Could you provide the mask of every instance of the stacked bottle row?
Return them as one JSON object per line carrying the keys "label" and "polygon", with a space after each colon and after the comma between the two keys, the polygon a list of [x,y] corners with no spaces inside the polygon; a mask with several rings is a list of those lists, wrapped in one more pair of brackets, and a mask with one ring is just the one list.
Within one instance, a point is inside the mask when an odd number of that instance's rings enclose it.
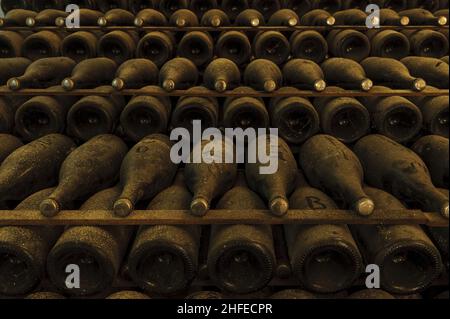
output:
{"label": "stacked bottle row", "polygon": [[297,14],[302,15],[310,11],[318,8],[333,12],[345,9],[359,8],[363,10],[370,4],[375,4],[381,7],[397,10],[402,10],[418,8],[434,11],[448,8],[448,0],[429,1],[423,0],[401,1],[379,0],[370,1],[362,0],[338,0],[334,1],[324,0],[306,0],[302,1],[292,0],[207,0],[103,0],[96,1],[90,0],[73,0],[69,1],[65,0],[3,0],[1,6],[2,10],[5,12],[16,9],[25,9],[39,11],[50,9],[56,9],[63,10],[68,4],[75,4],[82,8],[97,9],[103,12],[118,8],[129,10],[134,13],[136,13],[143,9],[150,8],[158,10],[169,16],[172,13],[181,9],[190,9],[196,12],[200,16],[209,10],[221,8],[229,17],[235,17],[242,11],[251,8],[256,10],[268,17],[275,12],[283,8],[288,8],[294,10]]}
{"label": "stacked bottle row", "polygon": [[[375,209],[402,210],[417,205],[425,210],[439,212],[448,218],[448,163],[448,139],[432,136],[421,139],[410,150],[381,135],[371,135],[360,140],[352,150],[329,135],[316,135],[302,146],[299,165],[284,140],[278,139],[279,169],[273,174],[261,174],[264,163],[247,161],[244,174],[238,172],[236,163],[218,162],[187,163],[182,174],[170,156],[173,145],[165,135],[150,135],[129,150],[118,137],[110,135],[99,136],[78,147],[67,137],[60,135],[49,135],[27,145],[16,148],[3,162],[0,168],[0,200],[23,201],[14,208],[18,211],[39,210],[47,217],[56,216],[60,210],[78,208],[83,211],[98,210],[111,210],[118,216],[132,215],[135,208],[154,210],[186,210],[197,216],[207,215],[210,207],[220,210],[269,210],[278,217],[291,209],[321,210],[350,208],[362,215],[370,215]],[[276,271],[279,276],[289,275],[290,269],[303,288],[320,293],[331,293],[347,289],[361,276],[365,264],[380,265],[383,289],[396,294],[410,294],[423,291],[442,273],[443,261],[448,265],[448,228],[422,228],[411,225],[380,226],[310,225],[289,225],[284,227],[285,249],[271,227],[266,225],[215,225],[205,228],[186,226],[142,226],[138,230],[131,227],[79,226],[65,228],[55,227],[0,227],[0,286],[2,294],[13,295],[27,294],[47,274],[56,287],[68,295],[84,296],[102,292],[110,287],[125,263],[131,279],[145,290],[164,295],[170,295],[186,289],[198,273],[200,264],[206,264],[207,273],[216,286],[231,293],[242,294],[259,290],[268,285]],[[198,146],[203,153],[213,145],[212,157],[225,159],[233,149],[231,140],[204,141]],[[66,287],[67,265],[78,265],[81,274],[79,290]],[[277,269],[277,262],[285,260],[286,266]],[[119,175],[120,183],[114,186]]]}
{"label": "stacked bottle row", "polygon": [[0,31],[0,58],[8,58],[22,56],[32,60],[56,56],[67,56],[78,62],[82,60],[102,56],[108,57],[120,64],[129,59],[135,58],[147,58],[159,66],[176,56],[185,57],[191,60],[198,66],[204,66],[216,57],[228,58],[243,67],[253,59],[263,58],[268,59],[277,64],[282,64],[292,59],[301,58],[320,63],[329,57],[340,57],[360,61],[370,56],[393,58],[399,60],[410,55],[439,58],[446,56],[449,50],[448,29],[441,31],[426,29],[406,29],[402,31],[375,29],[367,31],[361,31],[346,29],[337,29],[321,32],[313,30],[290,32],[267,31],[255,32],[228,31],[218,32],[193,31],[181,33],[158,31],[141,32],[117,30],[108,32],[98,31],[82,31],[72,32],[44,30],[33,33],[14,31]]}

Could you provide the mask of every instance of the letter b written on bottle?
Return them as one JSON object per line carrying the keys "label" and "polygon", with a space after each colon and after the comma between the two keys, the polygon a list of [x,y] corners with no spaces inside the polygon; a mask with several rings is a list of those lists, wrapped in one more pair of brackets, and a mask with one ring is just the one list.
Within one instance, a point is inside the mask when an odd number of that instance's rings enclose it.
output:
{"label": "letter b written on bottle", "polygon": [[380,289],[380,270],[379,266],[374,264],[367,265],[365,272],[369,274],[366,279],[365,283],[367,288],[370,289]]}
{"label": "letter b written on bottle", "polygon": [[71,264],[66,267],[65,271],[68,275],[65,280],[65,284],[68,289],[79,289],[80,287],[80,270],[79,266],[74,264]]}

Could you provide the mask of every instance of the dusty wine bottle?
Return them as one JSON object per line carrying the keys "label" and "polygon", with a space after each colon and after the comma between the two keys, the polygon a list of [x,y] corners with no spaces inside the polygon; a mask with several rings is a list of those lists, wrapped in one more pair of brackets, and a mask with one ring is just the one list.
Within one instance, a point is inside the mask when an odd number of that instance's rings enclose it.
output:
{"label": "dusty wine bottle", "polygon": [[[175,128],[186,128],[189,132],[193,132],[193,121],[200,121],[201,125],[206,128],[217,127],[219,119],[219,105],[217,99],[212,97],[183,96],[185,97],[180,97],[172,114],[171,122],[171,126]],[[190,94],[203,93],[211,92],[204,87],[194,87],[187,90],[186,92]]]}
{"label": "dusty wine bottle", "polygon": [[164,14],[154,9],[146,8],[138,12],[136,12],[136,17],[134,20],[134,25],[138,27],[149,26],[166,26],[168,25],[168,21]]}
{"label": "dusty wine bottle", "polygon": [[[53,133],[64,133],[66,125],[66,116],[69,109],[76,101],[76,98],[68,96],[34,96],[21,105],[16,111],[15,116],[15,129],[20,136],[26,141],[31,141]],[[52,90],[56,90],[60,87],[53,87]]]}
{"label": "dusty wine bottle", "polygon": [[391,58],[399,60],[409,55],[410,51],[410,46],[409,39],[403,34],[397,31],[393,30],[385,30],[381,31],[372,29],[366,32],[368,37],[371,42],[371,56],[375,56],[387,58]]}
{"label": "dusty wine bottle", "polygon": [[[314,99],[314,103],[320,118],[320,122],[323,133],[333,136],[344,143],[353,143],[369,132],[370,128],[370,115],[366,108],[355,98],[347,97],[339,97],[335,98],[331,97],[323,97]],[[329,88],[339,92],[344,92],[344,90],[333,87]]]}
{"label": "dusty wine bottle", "polygon": [[103,16],[98,19],[97,24],[102,27],[111,26],[130,26],[134,25],[134,21],[135,17],[132,13],[126,10],[118,8],[114,9],[112,9],[106,12]]}
{"label": "dusty wine bottle", "polygon": [[[98,24],[98,19],[103,16],[103,13],[90,6],[90,8],[86,7],[80,7],[79,11],[80,22],[80,26],[97,26]],[[67,22],[65,17],[59,17],[55,19],[55,24],[60,27],[67,26],[66,22]],[[71,0],[72,4],[75,0]]]}
{"label": "dusty wine bottle", "polygon": [[326,59],[328,52],[328,44],[324,37],[318,32],[314,30],[310,30],[308,31],[297,31],[292,34],[290,41],[291,51],[293,58],[307,59],[315,62],[316,63],[320,63]]}
{"label": "dusty wine bottle", "polygon": [[61,49],[61,55],[68,57],[72,59],[78,63],[84,60],[94,58],[97,56],[97,52],[98,38],[94,33],[85,31],[78,31],[80,32],[75,32],[65,37],[62,42]]}
{"label": "dusty wine bottle", "polygon": [[[350,8],[352,9],[349,9],[338,11],[333,14],[333,16],[335,19],[335,25],[352,25],[359,26],[366,25],[366,20],[367,22],[368,18],[367,14],[363,11],[359,9],[355,8]],[[371,21],[372,23],[375,21]]]}
{"label": "dusty wine bottle", "polygon": [[176,11],[170,16],[169,23],[171,25],[179,28],[192,27],[199,26],[200,24],[197,15],[193,12],[187,9],[181,9]]}
{"label": "dusty wine bottle", "polygon": [[[284,227],[291,265],[295,276],[307,290],[322,293],[334,293],[349,288],[361,274],[363,261],[357,245],[354,240],[347,225],[288,225]],[[325,194],[319,190],[308,185],[304,177],[300,171],[297,187],[290,199],[290,205],[291,209],[308,210],[318,210],[323,211],[337,209],[337,205]]]}
{"label": "dusty wine bottle", "polygon": [[117,69],[114,80],[112,82],[112,87],[119,91],[125,89],[139,89],[145,86],[150,85],[154,85],[158,83],[158,79],[159,71],[157,67],[154,63],[149,60],[145,59],[132,59],[125,62]]}
{"label": "dusty wine bottle", "polygon": [[126,217],[134,210],[135,206],[139,201],[151,198],[164,189],[170,186],[175,176],[177,169],[177,165],[171,160],[170,155],[172,143],[166,135],[155,134],[146,137],[134,146],[126,156],[122,163],[120,178],[122,188],[122,192],[114,204],[114,212],[116,216]]}
{"label": "dusty wine bottle", "polygon": [[408,17],[412,25],[437,25],[442,26],[447,24],[448,23],[448,19],[444,16],[440,16],[438,17],[434,15],[434,14],[427,10],[419,8],[413,8],[415,9],[404,10],[399,12],[400,15]]}
{"label": "dusty wine bottle", "polygon": [[46,88],[60,84],[63,79],[71,74],[72,71],[76,64],[72,59],[65,57],[54,57],[52,58],[45,58],[35,61],[29,65],[21,76],[12,78],[8,80],[7,85],[10,90],[16,90],[28,88]]}
{"label": "dusty wine bottle", "polygon": [[320,92],[324,91],[326,88],[326,83],[324,80],[324,75],[319,65],[312,61],[304,59],[292,59],[284,66],[282,71],[285,85],[295,87],[299,89],[314,90]]}
{"label": "dusty wine bottle", "polygon": [[174,58],[163,65],[160,71],[159,78],[159,82],[161,87],[163,87],[167,91],[180,90],[187,89],[191,87],[196,85],[199,76],[197,68],[193,62],[185,58]]}
{"label": "dusty wine bottle", "polygon": [[12,135],[6,134],[0,134],[0,164],[12,153],[17,149],[23,146],[23,144],[20,139]]}
{"label": "dusty wine bottle", "polygon": [[362,184],[364,179],[364,173],[363,168],[357,156],[347,147],[334,137],[325,135],[316,135],[307,141],[300,149],[300,165],[303,169],[305,174],[312,186],[323,190],[328,194],[332,195],[336,199],[343,202],[354,210],[359,214],[365,216],[371,215],[374,211],[375,205],[368,195],[364,192]]}
{"label": "dusty wine bottle", "polygon": [[401,61],[408,69],[412,76],[420,77],[424,79],[431,85],[438,88],[443,89],[449,89],[449,65],[441,60],[435,58],[423,57],[411,57],[413,56],[402,59]]}
{"label": "dusty wine bottle", "polygon": [[[144,226],[140,228],[129,254],[128,264],[132,280],[147,291],[165,295],[172,295],[186,289],[195,277],[197,272],[201,229],[199,226],[174,226],[161,225],[157,226]],[[160,193],[153,199],[147,209],[152,210],[189,210],[192,196],[185,186],[181,173],[179,173],[173,185]]]}
{"label": "dusty wine bottle", "polygon": [[86,141],[98,135],[104,134],[113,133],[115,129],[121,113],[125,105],[125,101],[123,96],[116,95],[112,95],[113,91],[110,87],[99,87],[98,90],[110,89],[111,95],[109,96],[86,96],[81,99],[71,107],[67,115],[67,133],[82,141]]}
{"label": "dusty wine bottle", "polygon": [[22,53],[21,55],[33,61],[45,58],[52,57],[56,57],[60,55],[62,41],[63,35],[52,31],[43,30],[32,34],[25,38],[22,48]]}
{"label": "dusty wine bottle", "polygon": [[402,26],[406,26],[410,24],[410,18],[406,16],[402,16],[394,10],[393,10],[389,8],[382,8],[380,11],[380,25]]}
{"label": "dusty wine bottle", "polygon": [[434,135],[430,135],[421,138],[412,146],[412,150],[419,155],[428,167],[433,183],[437,187],[449,189],[449,167],[447,163],[449,162],[449,140],[443,137]]}
{"label": "dusty wine bottle", "polygon": [[[140,95],[133,97],[121,113],[120,122],[126,136],[135,142],[139,141],[150,134],[163,133],[167,130],[172,108],[170,98],[161,96],[155,96]],[[148,89],[154,91],[163,91],[160,87],[149,86],[143,88],[144,90]]]}
{"label": "dusty wine bottle", "polygon": [[209,64],[204,73],[203,78],[206,87],[210,89],[215,90],[219,92],[224,92],[227,90],[232,90],[240,85],[241,78],[241,74],[239,69],[237,65],[232,61],[224,58],[219,58],[214,60]]}
{"label": "dusty wine bottle", "polygon": [[272,92],[276,90],[282,86],[283,76],[281,71],[277,65],[271,61],[263,59],[256,59],[251,62],[246,68],[244,74],[244,81],[246,85],[251,87],[259,91]]}
{"label": "dusty wine bottle", "polygon": [[[273,277],[275,265],[275,256],[273,244],[272,232],[270,226],[266,225],[232,225],[224,226],[214,225],[211,230],[210,244],[208,254],[208,267],[210,276],[214,283],[224,290],[232,293],[243,294],[253,292],[261,289],[265,287]],[[229,210],[238,209],[265,209],[265,205],[257,195],[251,191],[245,186],[245,182],[238,183],[236,186],[224,195],[217,205],[217,209],[225,209]]]}
{"label": "dusty wine bottle", "polygon": [[213,59],[214,55],[214,42],[212,38],[209,33],[205,32],[197,31],[192,31],[194,32],[189,32],[184,35],[179,42],[177,50],[178,56],[185,58],[189,60],[199,67],[206,65]]}
{"label": "dusty wine bottle", "polygon": [[282,9],[272,14],[272,15],[268,21],[268,25],[273,26],[284,26],[293,27],[298,25],[300,21],[300,19],[296,12],[290,9]]}
{"label": "dusty wine bottle", "polygon": [[17,32],[11,31],[0,31],[0,59],[9,58],[20,57],[22,54],[22,48],[24,40],[21,34]]}
{"label": "dusty wine bottle", "polygon": [[115,182],[118,177],[121,163],[126,154],[128,149],[124,142],[119,138],[113,135],[100,135],[91,139],[76,149],[66,158],[61,167],[59,178],[59,184],[53,192],[41,203],[40,208],[41,213],[47,217],[53,217],[58,214],[64,204],[77,200],[111,186]]}
{"label": "dusty wine bottle", "polygon": [[26,97],[9,97],[3,96],[5,97],[0,97],[0,133],[12,133],[14,128],[15,122],[15,114],[16,110],[26,99]]}
{"label": "dusty wine bottle", "polygon": [[28,27],[45,26],[54,26],[55,24],[55,20],[59,17],[66,17],[69,15],[66,12],[58,9],[53,8],[49,8],[41,11],[36,11],[38,12],[36,15],[27,17],[25,22]]}
{"label": "dusty wine bottle", "polygon": [[[368,263],[378,265],[381,271],[381,284],[382,288],[391,293],[403,295],[417,293],[422,291],[428,287],[432,282],[438,278],[441,273],[442,267],[442,261],[438,250],[420,227],[416,225],[353,225],[351,227],[358,241]],[[394,196],[381,190],[370,188],[365,188],[366,193],[373,199],[377,208],[388,210],[402,210],[406,209],[401,202],[397,200]]]}
{"label": "dusty wine bottle", "polygon": [[2,163],[0,167],[0,200],[22,200],[28,196],[40,190],[53,186],[57,182],[60,167],[65,159],[76,146],[71,139],[65,136],[58,134],[50,134],[17,149],[6,158]]}
{"label": "dusty wine bottle", "polygon": [[25,72],[28,67],[32,62],[28,59],[19,57],[12,58],[0,58],[0,86],[5,85],[9,79],[19,76],[25,73]]}
{"label": "dusty wine bottle", "polygon": [[449,50],[449,40],[443,33],[432,30],[417,29],[419,30],[404,30],[401,32],[407,36],[410,42],[411,49],[412,55],[418,56],[440,58],[447,54]]}
{"label": "dusty wine bottle", "polygon": [[369,91],[373,86],[372,80],[368,79],[364,69],[361,65],[354,61],[349,59],[339,58],[331,58],[323,62],[321,66],[323,72],[325,76],[325,79],[329,84],[336,85],[343,88],[350,89],[359,89],[365,91]]}
{"label": "dusty wine bottle", "polygon": [[[245,96],[240,97],[230,97],[226,99],[223,105],[223,114],[222,123],[225,128],[241,128],[245,130],[248,128],[260,129],[269,127],[270,121],[269,115],[265,106],[264,101],[260,98]],[[239,93],[243,95],[248,94],[254,94],[258,92],[248,87],[240,87],[233,90],[232,93]]]}
{"label": "dusty wine bottle", "polygon": [[[266,174],[262,173],[262,169],[265,165],[258,160],[253,163],[251,163],[248,159],[245,168],[246,177],[250,188],[259,194],[264,199],[268,202],[268,206],[272,213],[277,216],[283,216],[288,212],[289,206],[288,197],[294,189],[297,175],[297,163],[289,147],[284,140],[279,137],[277,141],[278,149],[278,169],[270,174]],[[272,143],[271,139],[268,138],[263,146],[259,145],[257,147],[265,147],[266,152],[273,149]]]}
{"label": "dusty wine bottle", "polygon": [[333,26],[336,22],[335,18],[328,12],[322,9],[315,9],[306,13],[301,17],[300,24],[304,26]]}
{"label": "dusty wine bottle", "polygon": [[[22,26],[26,26],[26,22],[27,18],[32,18],[36,16],[37,12],[30,10],[29,10],[22,8],[14,8],[8,11],[3,11],[7,13],[4,17],[0,17],[0,27],[9,27]],[[3,1],[2,4],[3,6]]]}
{"label": "dusty wine bottle", "polygon": [[[8,296],[16,296],[28,293],[38,284],[45,275],[46,261],[47,255],[53,245],[62,231],[61,227],[26,227],[9,226],[0,228],[0,261],[0,294]],[[50,193],[53,189],[45,189],[30,196],[20,203],[16,208],[17,211],[24,210],[33,210],[38,209],[40,201]]]}
{"label": "dusty wine bottle", "polygon": [[355,144],[354,150],[363,165],[367,184],[371,186],[386,190],[398,198],[404,200],[413,200],[419,203],[424,210],[441,213],[445,218],[449,218],[449,198],[437,190],[432,183],[428,168],[418,155],[409,149],[401,145],[382,135],[371,135],[363,138]]}
{"label": "dusty wine bottle", "polygon": [[219,9],[212,9],[207,11],[206,11],[203,15],[200,22],[202,26],[210,27],[214,27],[229,26],[231,23],[226,13]]}
{"label": "dusty wine bottle", "polygon": [[82,61],[73,68],[71,76],[64,79],[61,83],[61,85],[65,90],[70,91],[77,89],[95,88],[104,85],[111,84],[111,80],[114,78],[117,68],[117,64],[111,59],[103,57],[99,57]]}
{"label": "dusty wine bottle", "polygon": [[265,59],[271,61],[276,64],[279,65],[283,64],[289,58],[290,54],[290,44],[288,40],[281,32],[275,31],[268,31],[264,32],[261,32],[256,35],[254,39],[253,47],[255,56],[258,59]]}
{"label": "dusty wine bottle", "polygon": [[371,49],[371,45],[368,37],[364,34],[356,30],[351,30],[333,30],[328,34],[327,39],[328,44],[329,48],[329,52],[336,57],[340,57],[353,60],[358,62],[366,58],[370,55]]}
{"label": "dusty wine bottle", "polygon": [[[129,242],[133,233],[133,227],[127,226],[116,227],[112,226],[76,226],[67,228],[50,251],[47,260],[47,267],[49,276],[52,283],[62,292],[71,296],[87,296],[102,292],[110,288],[119,272],[121,264],[126,253]],[[114,187],[95,194],[86,201],[80,208],[82,211],[99,210],[111,210],[115,199],[120,195],[120,187]],[[80,289],[69,289],[66,284],[66,278],[67,276],[66,267],[71,264],[77,265],[80,270]]]}
{"label": "dusty wine bottle", "polygon": [[175,40],[170,33],[164,32],[154,31],[156,32],[150,32],[143,36],[139,42],[137,46],[136,53],[136,58],[144,58],[150,60],[160,67],[165,63],[172,58],[174,53],[175,48]]}
{"label": "dusty wine bottle", "polygon": [[252,46],[247,36],[243,32],[235,31],[229,31],[221,34],[217,40],[215,47],[216,55],[222,58],[226,58],[232,61],[238,65],[238,66],[242,66],[250,62],[252,55]]}
{"label": "dusty wine bottle", "polygon": [[291,93],[295,96],[279,98],[281,97],[272,98],[268,108],[270,115],[272,126],[278,128],[280,136],[289,143],[297,144],[301,144],[318,132],[320,128],[320,121],[319,116],[316,110],[309,100],[294,95],[298,93],[297,88],[284,87],[277,92],[282,93]]}
{"label": "dusty wine bottle", "polygon": [[139,40],[138,34],[133,31],[126,32],[124,31],[117,30],[108,33],[104,35],[99,39],[98,46],[98,56],[106,57],[112,59],[119,65],[128,60],[134,57],[136,49],[137,43]]}
{"label": "dusty wine bottle", "polygon": [[242,11],[236,16],[234,23],[237,26],[257,27],[260,26],[265,25],[265,20],[263,15],[258,11],[254,9],[246,9]]}

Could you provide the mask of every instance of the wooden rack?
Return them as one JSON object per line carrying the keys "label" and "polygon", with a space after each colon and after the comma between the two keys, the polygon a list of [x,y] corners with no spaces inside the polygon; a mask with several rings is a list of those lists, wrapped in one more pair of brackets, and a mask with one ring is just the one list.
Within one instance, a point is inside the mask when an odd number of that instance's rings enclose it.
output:
{"label": "wooden rack", "polygon": [[61,212],[55,218],[46,218],[38,211],[0,211],[0,226],[34,226],[95,225],[129,226],[146,225],[197,225],[238,224],[262,224],[275,225],[298,224],[341,224],[364,225],[396,225],[407,224],[426,225],[432,227],[449,227],[449,220],[442,217],[437,213],[429,213],[413,210],[394,211],[382,210],[376,210],[372,216],[367,217],[359,216],[354,211],[340,210],[290,210],[284,217],[277,217],[265,210],[248,210],[244,211],[228,210],[211,210],[205,217],[197,217],[192,215],[187,211],[160,210],[142,211],[136,211],[126,218],[117,217],[110,211],[97,210],[87,211],[74,210]]}

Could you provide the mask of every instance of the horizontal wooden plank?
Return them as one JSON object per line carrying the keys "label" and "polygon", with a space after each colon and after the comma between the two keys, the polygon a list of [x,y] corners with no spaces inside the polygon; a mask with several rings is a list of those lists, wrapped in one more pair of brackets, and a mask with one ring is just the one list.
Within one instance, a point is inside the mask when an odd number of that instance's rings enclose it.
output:
{"label": "horizontal wooden plank", "polygon": [[328,89],[322,92],[303,90],[284,92],[276,92],[271,93],[261,92],[249,93],[229,92],[220,93],[212,90],[199,93],[194,93],[183,90],[179,90],[171,92],[166,92],[159,90],[154,90],[146,88],[142,89],[132,89],[117,91],[111,88],[93,89],[82,89],[70,91],[66,91],[61,89],[24,89],[16,91],[12,91],[4,86],[0,88],[0,96],[34,96],[38,95],[47,96],[85,96],[89,95],[108,96],[112,94],[121,95],[140,95],[163,96],[184,96],[207,97],[241,97],[245,96],[256,97],[290,97],[294,96],[305,97],[357,97],[380,96],[436,96],[449,95],[449,90],[427,90],[420,92],[409,90],[393,90],[386,92],[379,92],[371,91],[367,92],[354,90],[338,91],[332,89]]}
{"label": "horizontal wooden plank", "polygon": [[260,210],[244,211],[220,210],[212,210],[204,217],[194,217],[187,211],[157,210],[151,211],[136,211],[126,218],[115,217],[112,212],[99,210],[91,211],[78,211],[64,211],[54,218],[47,218],[41,215],[39,211],[0,211],[0,225],[117,225],[200,225],[223,224],[268,224],[272,225],[295,224],[359,224],[363,225],[380,224],[409,224],[428,225],[436,227],[448,227],[448,220],[441,217],[436,213],[424,213],[420,211],[409,210],[405,211],[392,211],[376,210],[372,216],[368,217],[359,216],[352,211],[340,210],[292,210],[284,217],[273,216],[269,211]]}

